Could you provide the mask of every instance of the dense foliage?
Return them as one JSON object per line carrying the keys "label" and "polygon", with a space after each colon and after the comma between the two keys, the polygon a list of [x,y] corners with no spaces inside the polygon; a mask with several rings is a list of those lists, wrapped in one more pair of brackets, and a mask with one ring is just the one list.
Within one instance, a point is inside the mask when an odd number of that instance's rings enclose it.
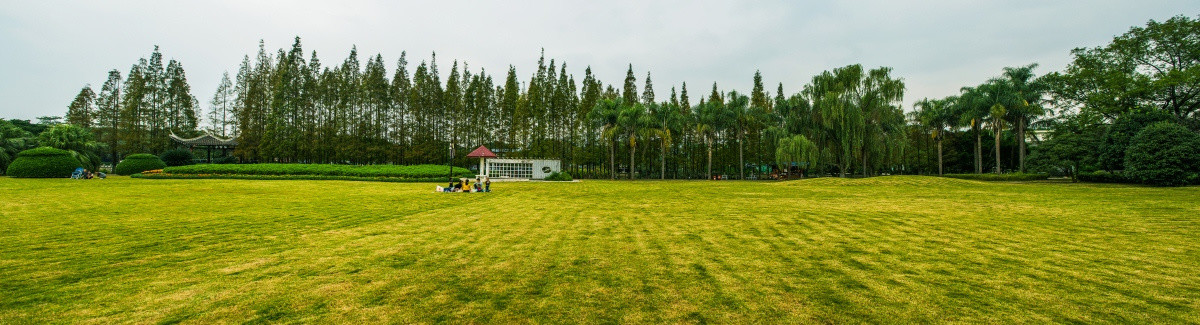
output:
{"label": "dense foliage", "polygon": [[182,166],[194,164],[195,157],[191,150],[178,148],[165,151],[159,157],[168,166]]}
{"label": "dense foliage", "polygon": [[0,172],[7,170],[8,165],[15,159],[18,153],[22,151],[33,147],[36,141],[31,133],[15,125],[8,121],[0,119]]}
{"label": "dense foliage", "polygon": [[130,155],[124,159],[113,168],[113,173],[119,175],[131,175],[149,170],[164,169],[167,165],[157,156],[142,153],[144,154],[134,154]]}
{"label": "dense foliage", "polygon": [[38,147],[40,148],[31,149],[20,152],[17,157],[7,168],[6,174],[11,177],[36,178],[57,178],[70,177],[76,169],[83,166],[77,159],[75,159],[69,151],[48,147]]}
{"label": "dense foliage", "polygon": [[[182,175],[188,174],[197,175],[209,174],[224,175],[268,175],[272,176],[285,175],[297,176],[302,175],[333,176],[410,178],[444,178],[450,176],[451,171],[449,167],[441,165],[413,165],[409,166],[395,165],[368,165],[362,166],[322,164],[199,164],[187,166],[168,167],[163,170],[165,174]],[[464,168],[453,167],[453,177],[470,177],[474,175],[471,171]]]}
{"label": "dense foliage", "polygon": [[98,154],[104,146],[93,140],[92,132],[85,128],[69,124],[58,124],[50,127],[38,135],[37,140],[40,145],[64,150],[70,153],[71,156],[79,161],[82,166],[90,170],[97,170],[101,163],[101,159]]}
{"label": "dense foliage", "polygon": [[544,180],[549,181],[572,181],[573,179],[570,173],[566,172],[554,172],[544,178]]}
{"label": "dense foliage", "polygon": [[1133,138],[1125,156],[1125,174],[1132,180],[1147,184],[1165,186],[1174,186],[1183,185],[1200,181],[1200,135],[1180,125],[1170,122],[1159,122],[1143,129]]}

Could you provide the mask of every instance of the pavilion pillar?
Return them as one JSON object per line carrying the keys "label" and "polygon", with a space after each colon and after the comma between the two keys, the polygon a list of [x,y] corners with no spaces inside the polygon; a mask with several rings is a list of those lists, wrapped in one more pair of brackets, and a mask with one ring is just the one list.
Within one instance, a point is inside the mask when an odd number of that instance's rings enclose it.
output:
{"label": "pavilion pillar", "polygon": [[485,168],[486,168],[485,160],[487,160],[484,158],[480,158],[480,165],[479,172],[484,175],[488,175],[488,173]]}

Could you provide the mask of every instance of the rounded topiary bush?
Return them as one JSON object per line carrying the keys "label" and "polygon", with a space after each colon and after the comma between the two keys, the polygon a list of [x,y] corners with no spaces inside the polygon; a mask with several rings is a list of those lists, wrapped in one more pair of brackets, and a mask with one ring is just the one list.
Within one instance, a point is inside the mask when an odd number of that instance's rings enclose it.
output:
{"label": "rounded topiary bush", "polygon": [[40,147],[19,152],[17,157],[8,167],[6,174],[11,177],[34,178],[59,178],[70,177],[73,172],[78,168],[82,167],[81,162],[72,156],[70,152],[64,150],[47,147]]}
{"label": "rounded topiary bush", "polygon": [[1151,125],[1139,132],[1132,140],[1125,157],[1125,176],[1134,181],[1151,185],[1168,186],[1176,186],[1185,185],[1199,178],[1200,170],[1200,135],[1178,124],[1170,122],[1160,122]]}
{"label": "rounded topiary bush", "polygon": [[166,164],[157,156],[149,154],[134,154],[128,156],[117,164],[113,169],[114,174],[121,175],[130,175],[143,172],[143,171],[161,169],[166,167]]}
{"label": "rounded topiary bush", "polygon": [[162,153],[159,157],[167,166],[182,166],[194,164],[194,155],[190,150],[184,149],[171,149]]}

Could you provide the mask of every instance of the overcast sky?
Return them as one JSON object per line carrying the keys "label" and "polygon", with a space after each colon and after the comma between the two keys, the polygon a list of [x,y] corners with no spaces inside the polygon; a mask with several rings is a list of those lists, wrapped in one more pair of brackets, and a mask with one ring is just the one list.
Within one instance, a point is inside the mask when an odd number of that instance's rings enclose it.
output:
{"label": "overcast sky", "polygon": [[687,81],[691,94],[706,94],[714,81],[723,89],[750,90],[754,71],[760,69],[771,93],[781,81],[787,94],[796,93],[815,73],[858,62],[868,67],[888,66],[907,83],[906,110],[916,99],[956,94],[961,86],[977,84],[999,73],[1003,67],[1039,63],[1038,74],[1061,69],[1069,62],[1071,48],[1101,46],[1133,26],[1182,14],[1194,16],[1200,12],[1200,1],[844,1],[817,3],[798,1],[527,1],[427,1],[408,3],[381,1],[0,1],[0,118],[30,119],[45,115],[61,115],[82,86],[90,84],[97,91],[111,68],[125,73],[158,44],[165,57],[182,61],[194,94],[206,109],[223,71],[234,75],[244,54],[255,54],[260,38],[270,50],[291,46],[293,37],[300,36],[306,53],[315,50],[326,65],[341,62],[355,44],[364,63],[366,55],[383,54],[390,74],[401,51],[409,51],[410,70],[436,50],[444,78],[453,60],[468,62],[472,70],[484,68],[501,80],[508,64],[515,65],[522,80],[528,80],[543,47],[547,57],[566,62],[578,81],[587,65],[606,83],[621,83],[628,64],[633,64],[640,90],[646,71],[651,71],[658,97],[667,98],[671,87]]}

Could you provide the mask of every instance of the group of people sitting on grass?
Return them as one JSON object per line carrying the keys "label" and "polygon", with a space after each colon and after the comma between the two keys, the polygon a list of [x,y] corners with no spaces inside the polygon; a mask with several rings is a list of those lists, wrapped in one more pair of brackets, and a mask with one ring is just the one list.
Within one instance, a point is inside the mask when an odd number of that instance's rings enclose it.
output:
{"label": "group of people sitting on grass", "polygon": [[490,185],[491,183],[490,178],[486,177],[481,178],[477,176],[473,185],[470,179],[466,178],[461,178],[457,181],[450,181],[447,187],[437,186],[436,192],[443,192],[447,193],[458,192],[464,193],[477,192],[490,192]]}
{"label": "group of people sitting on grass", "polygon": [[71,178],[74,179],[91,179],[95,178],[104,179],[106,178],[106,174],[102,172],[98,172],[94,173],[88,169],[78,168],[72,173]]}

